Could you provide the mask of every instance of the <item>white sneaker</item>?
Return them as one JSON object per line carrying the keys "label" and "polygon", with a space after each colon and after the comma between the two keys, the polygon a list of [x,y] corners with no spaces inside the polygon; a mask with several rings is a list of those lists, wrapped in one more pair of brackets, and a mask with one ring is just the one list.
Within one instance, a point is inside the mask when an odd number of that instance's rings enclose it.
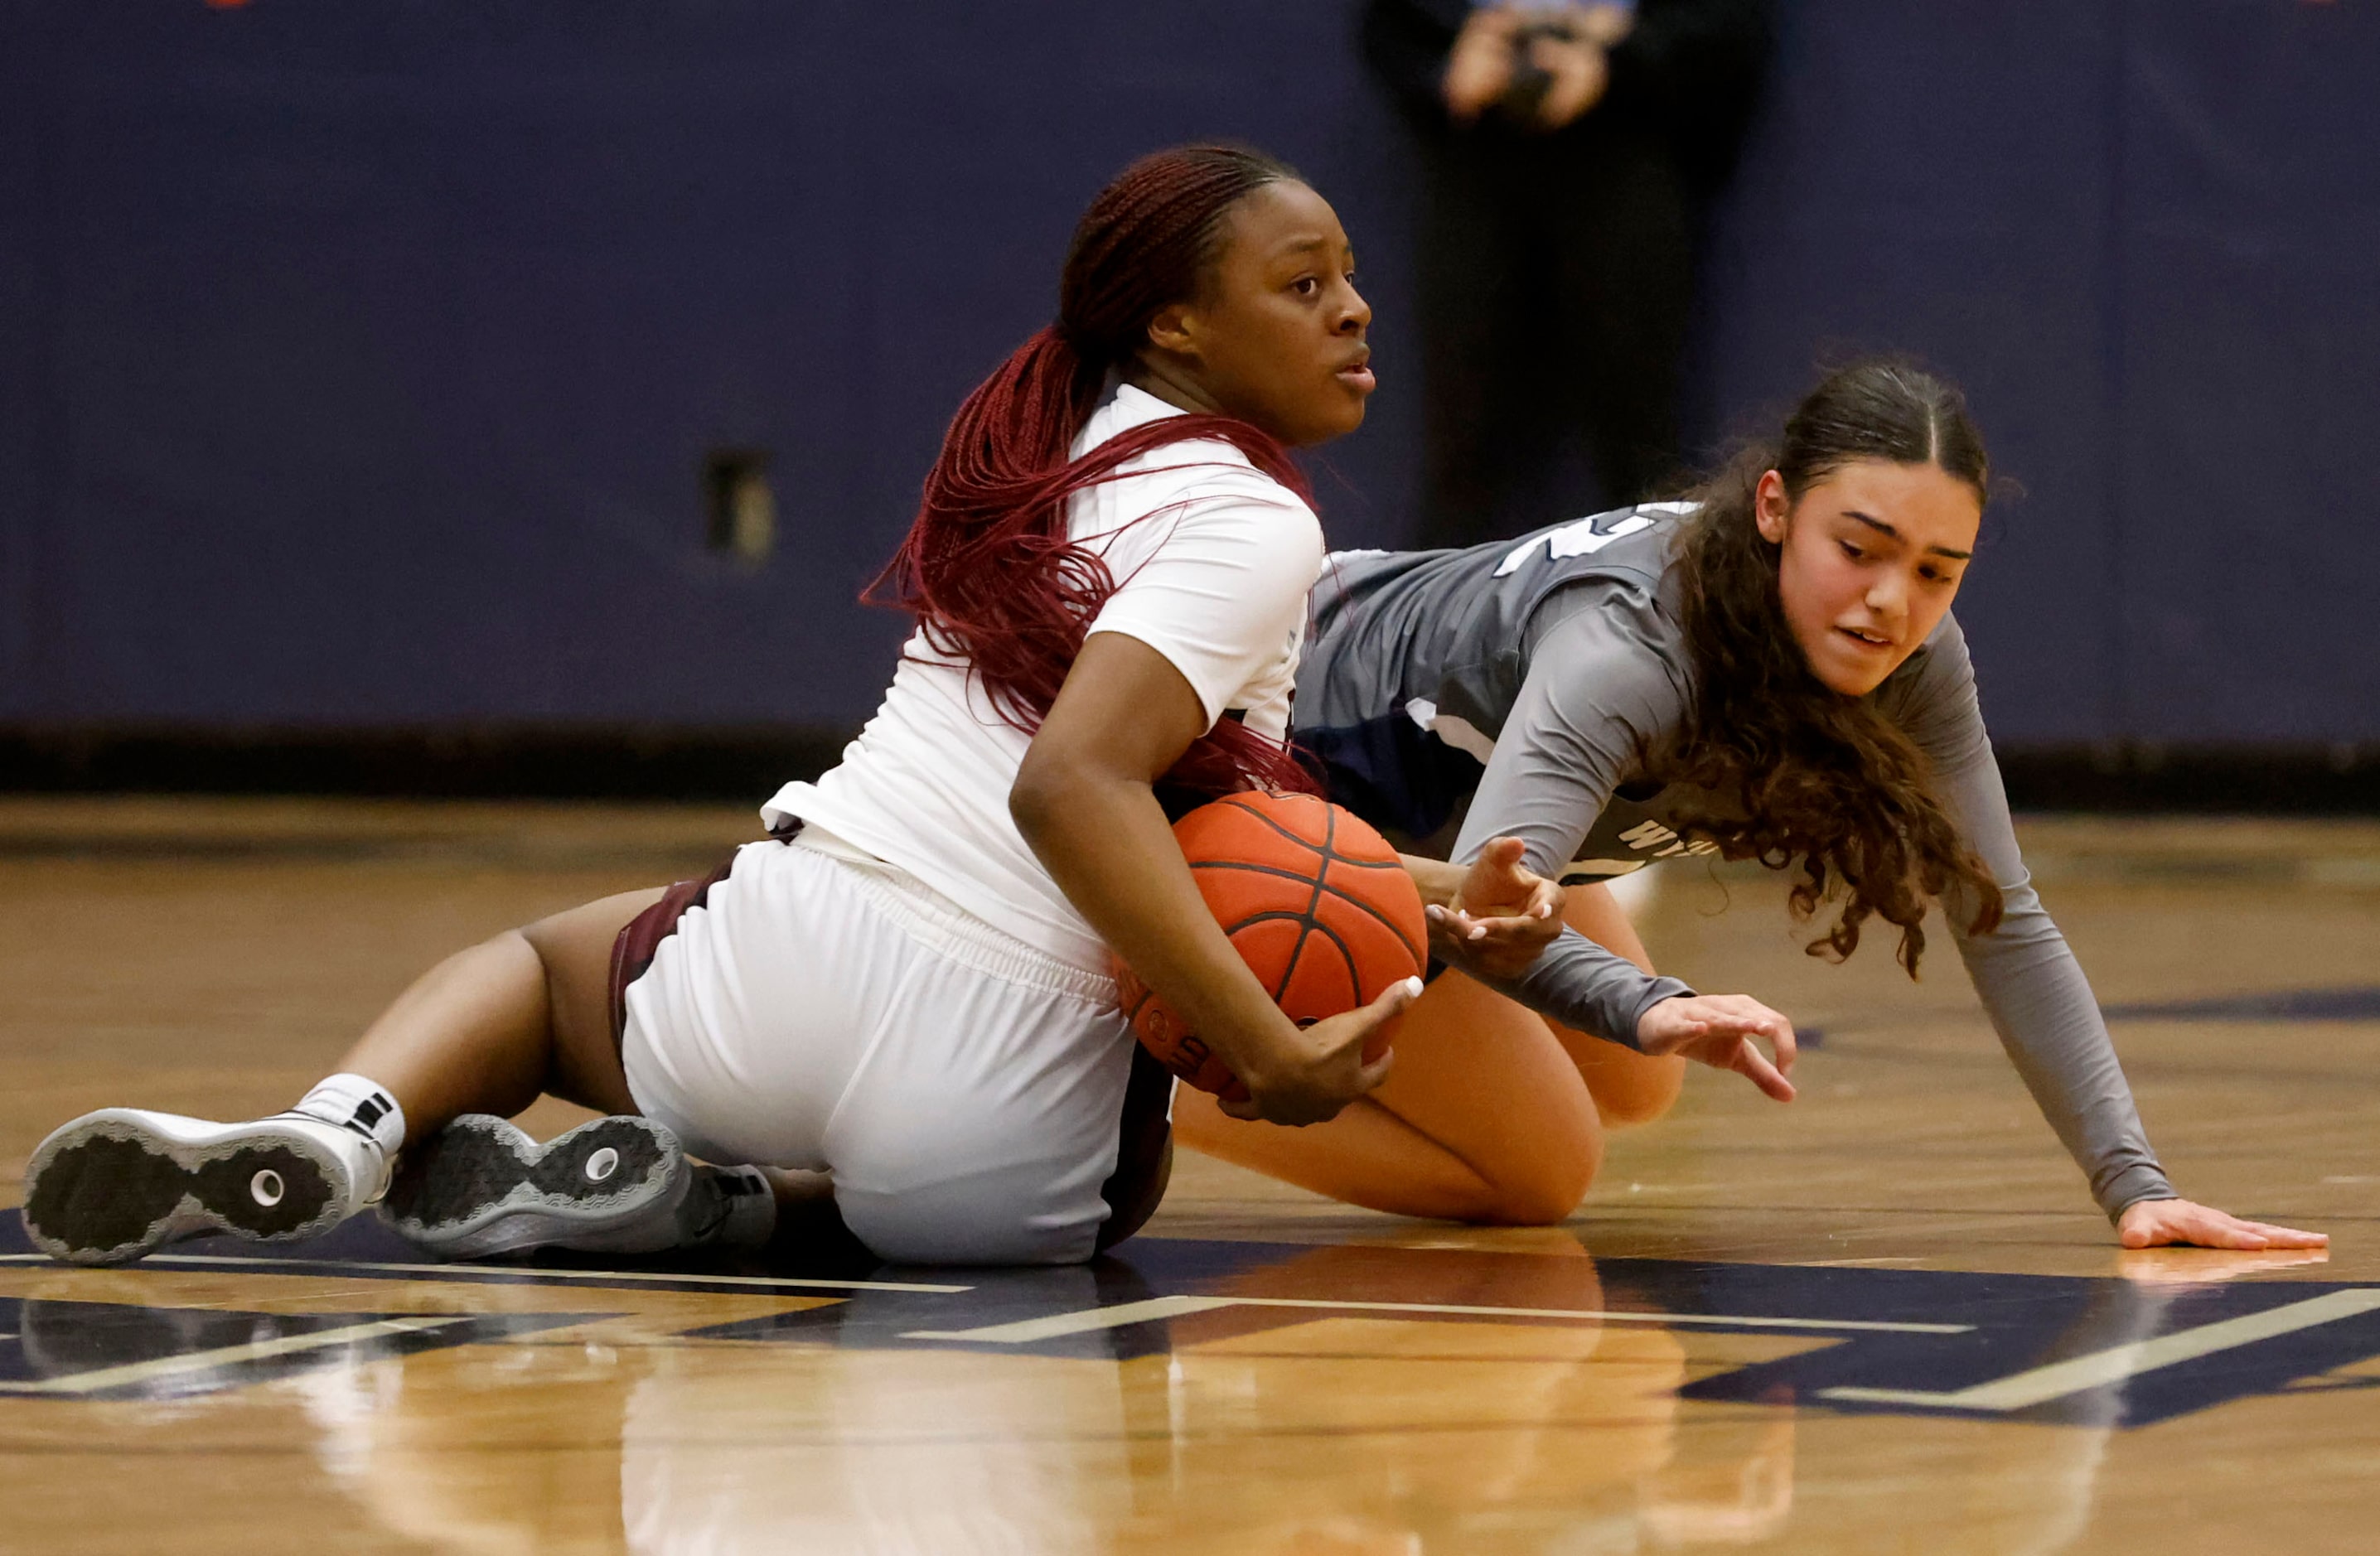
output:
{"label": "white sneaker", "polygon": [[618,1253],[648,1253],[680,1246],[686,1237],[678,1219],[697,1176],[672,1130],[643,1117],[616,1116],[595,1119],[540,1145],[509,1121],[484,1114],[465,1114],[407,1151],[380,1216],[406,1240],[443,1258],[467,1258],[551,1246]]}
{"label": "white sneaker", "polygon": [[63,1261],[92,1265],[129,1262],[169,1242],[225,1233],[261,1241],[296,1240],[319,1234],[378,1201],[388,1185],[390,1162],[377,1142],[360,1132],[293,1112],[231,1124],[143,1110],[105,1109],[84,1115],[52,1133],[36,1149],[27,1168],[22,1220],[35,1246]]}

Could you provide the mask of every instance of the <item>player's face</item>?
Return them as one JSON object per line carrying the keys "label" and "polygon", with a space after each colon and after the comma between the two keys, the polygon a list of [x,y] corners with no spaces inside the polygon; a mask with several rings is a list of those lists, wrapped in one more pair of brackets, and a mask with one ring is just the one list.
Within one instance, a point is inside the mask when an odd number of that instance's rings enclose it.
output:
{"label": "player's face", "polygon": [[1315,190],[1300,183],[1277,181],[1241,198],[1227,215],[1224,244],[1199,298],[1163,310],[1150,331],[1161,371],[1217,409],[1250,421],[1292,446],[1318,444],[1358,428],[1374,384],[1366,336],[1372,311],[1355,288],[1353,249],[1332,209]]}
{"label": "player's face", "polygon": [[1759,481],[1755,517],[1763,537],[1780,545],[1779,590],[1784,615],[1811,671],[1823,685],[1848,697],[1871,692],[1930,636],[1952,603],[1976,541],[1982,505],[1973,488],[1932,465],[1859,459],[1831,472],[1790,502],[1781,477],[1772,469]]}

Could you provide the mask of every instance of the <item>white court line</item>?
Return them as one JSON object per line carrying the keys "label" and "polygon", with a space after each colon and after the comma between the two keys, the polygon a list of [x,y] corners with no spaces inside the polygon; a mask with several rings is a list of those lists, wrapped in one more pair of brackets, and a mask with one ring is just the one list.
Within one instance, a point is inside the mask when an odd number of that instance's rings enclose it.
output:
{"label": "white court line", "polygon": [[50,1380],[0,1382],[0,1395],[86,1393],[311,1350],[326,1348],[378,1337],[427,1331],[472,1321],[472,1315],[421,1318],[398,1318],[106,1368]]}
{"label": "white court line", "polygon": [[1062,1314],[1038,1319],[959,1331],[922,1330],[904,1332],[905,1339],[969,1340],[998,1343],[1022,1343],[1175,1317],[1235,1305],[1232,1298],[1172,1295]]}
{"label": "white court line", "polygon": [[2238,1346],[2380,1309],[2380,1287],[2343,1291],[2058,1362],[1962,1389],[1940,1392],[1840,1386],[1818,1391],[1817,1397],[1864,1403],[1893,1404],[1992,1412],[2014,1411]]}
{"label": "white court line", "polygon": [[1973,1331],[1973,1325],[1872,1320],[1843,1320],[1765,1317],[1232,1296],[1170,1296],[968,1330],[905,1331],[902,1338],[952,1340],[1015,1344],[1232,1307],[1644,1323],[1664,1326],[1691,1325],[1840,1331],[1954,1334]]}
{"label": "white court line", "polygon": [[[931,1294],[959,1294],[976,1289],[971,1285],[634,1271],[565,1270],[461,1262],[423,1264],[330,1259],[287,1259],[266,1257],[211,1256],[159,1254],[139,1261],[142,1265],[172,1264],[241,1267],[262,1270],[293,1268],[402,1273],[431,1282],[451,1273],[498,1275],[530,1281],[575,1281],[598,1283],[684,1282],[730,1287],[793,1287],[809,1289],[886,1291]],[[46,1254],[0,1254],[0,1263],[54,1263]]]}

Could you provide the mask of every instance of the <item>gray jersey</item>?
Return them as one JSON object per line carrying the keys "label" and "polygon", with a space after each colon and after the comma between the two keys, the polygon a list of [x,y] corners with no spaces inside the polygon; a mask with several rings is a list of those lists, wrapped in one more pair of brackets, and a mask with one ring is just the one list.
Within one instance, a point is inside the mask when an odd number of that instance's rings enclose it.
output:
{"label": "gray jersey", "polygon": [[[1682,504],[1646,504],[1551,528],[1518,541],[1462,551],[1334,555],[1314,592],[1314,630],[1299,672],[1295,703],[1297,738],[1324,760],[1334,796],[1415,850],[1468,860],[1493,835],[1521,837],[1530,869],[1570,881],[1605,879],[1703,848],[1678,836],[1682,816],[1712,812],[1717,797],[1662,787],[1645,764],[1680,732],[1694,686],[1668,562]],[[1988,1015],[2024,1082],[2111,1216],[2134,1201],[2174,1195],[2149,1147],[2095,999],[2074,958],[2034,893],[2015,841],[1961,633],[1950,616],[1872,696],[1931,761],[1946,808],[2003,890],[2004,921],[1992,934],[1971,936],[1954,911],[1951,931]],[[1566,1025],[1627,1043],[1648,1005],[1688,990],[1675,979],[1653,978],[1576,933],[1567,933],[1503,992]]]}

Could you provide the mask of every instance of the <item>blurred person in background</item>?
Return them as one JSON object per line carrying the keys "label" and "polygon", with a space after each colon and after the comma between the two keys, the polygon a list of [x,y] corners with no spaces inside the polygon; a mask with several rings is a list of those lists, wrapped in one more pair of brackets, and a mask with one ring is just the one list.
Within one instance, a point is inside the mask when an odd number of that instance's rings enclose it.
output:
{"label": "blurred person in background", "polygon": [[1420,546],[1463,546],[1519,532],[1550,511],[1585,511],[1639,501],[1679,468],[1682,362],[1694,300],[1702,212],[1732,166],[1763,73],[1768,36],[1767,0],[1639,0],[1634,4],[1473,4],[1471,0],[1369,0],[1363,26],[1366,56],[1396,93],[1418,136],[1423,171],[1418,265],[1427,429]]}

